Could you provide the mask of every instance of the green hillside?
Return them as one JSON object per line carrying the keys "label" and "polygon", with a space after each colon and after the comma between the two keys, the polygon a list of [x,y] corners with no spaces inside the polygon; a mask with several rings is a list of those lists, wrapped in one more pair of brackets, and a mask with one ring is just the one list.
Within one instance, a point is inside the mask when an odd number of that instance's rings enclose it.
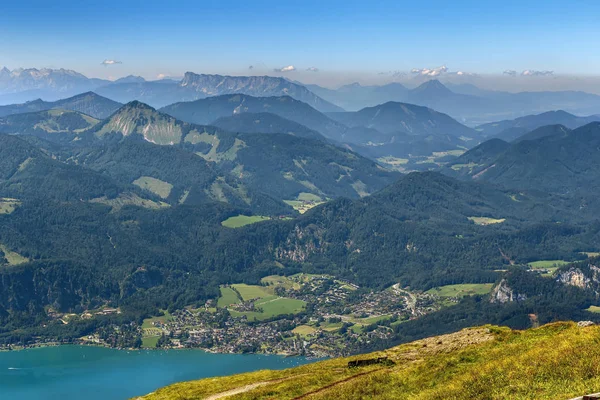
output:
{"label": "green hillside", "polygon": [[0,119],[0,133],[13,134],[25,134],[38,135],[64,133],[80,133],[96,125],[99,120],[84,114],[75,111],[56,109],[31,113],[15,114]]}
{"label": "green hillside", "polygon": [[[525,331],[516,331],[490,325],[467,329],[451,334],[428,338],[378,352],[347,358],[329,360],[281,371],[262,371],[225,377],[178,383],[158,390],[138,399],[157,400],[186,400],[210,398],[247,399],[334,399],[368,398],[373,399],[465,399],[513,399],[517,400],[534,399],[562,400],[598,392],[600,388],[598,369],[600,362],[600,349],[596,344],[600,331],[600,326],[580,327],[576,324],[560,322]],[[385,357],[381,363],[359,367],[348,367],[349,362],[357,360],[374,360]]]}
{"label": "green hillside", "polygon": [[271,134],[280,133],[286,133],[295,136],[326,141],[325,137],[319,133],[293,121],[281,117],[275,114],[266,112],[260,113],[243,112],[227,117],[222,117],[212,122],[212,125],[216,126],[226,131],[233,132],[256,133],[267,133]]}
{"label": "green hillside", "polygon": [[[385,170],[374,162],[347,150],[328,143],[323,143],[322,139],[308,138],[281,133],[269,135],[258,133],[230,133],[215,127],[196,125],[180,121],[139,102],[133,102],[127,104],[109,118],[88,131],[107,142],[124,137],[143,137],[147,142],[178,147],[192,154],[215,166],[226,181],[231,177],[251,189],[280,200],[296,200],[299,193],[308,192],[323,199],[343,196],[351,198],[358,198],[381,189],[395,180],[398,174]],[[212,197],[220,197],[223,190],[218,184],[212,191]]]}
{"label": "green hillside", "polygon": [[69,110],[74,111],[91,116],[98,119],[103,119],[108,117],[116,111],[122,104],[96,94],[92,92],[87,92],[72,97],[51,102],[44,101],[40,99],[21,104],[16,104],[0,106],[0,117],[17,114],[36,112],[54,109]]}

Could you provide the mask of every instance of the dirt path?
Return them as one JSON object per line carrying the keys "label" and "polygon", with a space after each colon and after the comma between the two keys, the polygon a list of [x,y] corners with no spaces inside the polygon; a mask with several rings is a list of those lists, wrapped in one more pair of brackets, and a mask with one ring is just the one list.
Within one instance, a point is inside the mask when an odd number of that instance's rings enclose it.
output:
{"label": "dirt path", "polygon": [[275,381],[269,381],[265,382],[261,382],[244,386],[224,392],[206,397],[205,400],[215,400],[243,393],[250,391],[259,387],[267,385],[271,383],[275,383]]}
{"label": "dirt path", "polygon": [[216,400],[247,392],[266,385],[278,383],[297,378],[305,374],[302,374],[273,380],[259,382],[252,384],[247,385],[216,394],[207,397],[203,400]]}

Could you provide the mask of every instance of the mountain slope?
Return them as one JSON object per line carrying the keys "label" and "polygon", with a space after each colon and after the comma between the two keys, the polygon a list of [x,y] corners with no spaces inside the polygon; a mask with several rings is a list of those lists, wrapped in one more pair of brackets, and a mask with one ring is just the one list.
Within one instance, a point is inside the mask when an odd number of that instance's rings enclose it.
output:
{"label": "mountain slope", "polygon": [[594,122],[571,131],[559,127],[545,127],[533,132],[532,136],[541,138],[516,142],[495,157],[488,157],[488,161],[472,169],[466,176],[470,179],[480,180],[515,189],[532,189],[572,196],[578,194],[585,194],[590,195],[600,187],[600,168],[596,162],[600,149],[600,123]]}
{"label": "mountain slope", "polygon": [[551,111],[535,115],[530,115],[511,120],[500,121],[481,125],[475,128],[485,137],[496,137],[506,141],[511,141],[528,132],[543,126],[552,125],[562,125],[570,129],[574,129],[592,122],[600,120],[600,116],[579,117],[559,109],[558,111]]}
{"label": "mountain slope", "polygon": [[298,123],[318,132],[331,139],[342,140],[347,127],[329,118],[309,105],[288,96],[276,97],[256,97],[238,94],[205,98],[191,102],[178,103],[163,107],[160,111],[187,122],[198,124],[209,124],[221,117],[229,117],[243,112],[256,113],[268,112]]}
{"label": "mountain slope", "polygon": [[107,85],[96,90],[102,95],[121,102],[127,102],[138,100],[156,107],[163,107],[174,103],[192,101],[217,96],[237,94],[259,97],[288,96],[305,103],[316,109],[324,112],[344,110],[324,100],[311,92],[305,87],[282,78],[263,76],[259,77],[255,76],[246,77],[197,74],[188,71],[181,81],[124,82]]}
{"label": "mountain slope", "polygon": [[[594,344],[600,330],[598,326],[579,327],[575,324],[562,322],[524,331],[513,331],[505,327],[487,326],[467,329],[454,333],[420,340],[374,353],[346,358],[329,360],[281,371],[261,371],[225,377],[178,383],[158,390],[140,398],[148,400],[175,400],[224,397],[236,393],[242,398],[263,399],[288,399],[308,397],[312,399],[353,398],[386,399],[455,399],[459,400],[484,399],[528,399],[539,398],[561,400],[596,392],[600,379],[592,372],[600,359],[600,352]],[[350,368],[349,361],[372,360],[373,364]],[[385,359],[376,362],[381,356]]]}
{"label": "mountain slope", "polygon": [[47,102],[39,99],[22,104],[0,106],[0,117],[16,114],[56,109],[61,109],[75,111],[89,115],[95,118],[102,119],[106,118],[116,111],[122,104],[116,102],[98,95],[92,92],[87,92],[72,97],[51,102]]}
{"label": "mountain slope", "polygon": [[100,86],[109,82],[101,79],[90,79],[83,75],[72,70],[43,68],[43,69],[30,68],[26,69],[21,68],[12,70],[3,67],[0,71],[0,94],[5,99],[14,99],[26,97],[26,99],[43,98],[51,100],[92,90]]}
{"label": "mountain slope", "polygon": [[211,123],[213,125],[229,132],[258,133],[265,133],[269,134],[278,133],[285,133],[295,136],[326,141],[323,135],[300,124],[271,113],[250,113],[246,112],[233,115],[229,117],[221,117]]}
{"label": "mountain slope", "polygon": [[174,146],[157,146],[134,137],[129,137],[117,143],[98,144],[81,149],[76,149],[67,153],[70,161],[107,175],[122,184],[138,186],[160,197],[162,201],[175,206],[180,204],[189,205],[204,205],[210,202],[223,202],[240,209],[250,209],[255,213],[263,215],[291,214],[291,209],[281,202],[245,185],[233,176],[219,174],[218,170],[197,155]]}
{"label": "mountain slope", "polygon": [[203,97],[214,96],[238,93],[257,97],[288,96],[305,103],[322,112],[342,111],[340,108],[322,99],[311,92],[305,87],[294,83],[282,78],[265,76],[259,76],[241,77],[216,75],[198,74],[187,72],[179,85],[187,89],[203,95]]}
{"label": "mountain slope", "polygon": [[126,191],[127,186],[120,186],[107,177],[90,170],[78,166],[64,164],[53,159],[29,143],[16,136],[0,134],[0,197],[14,198],[18,200],[46,198],[61,201],[75,201],[90,200],[101,197],[114,198],[119,194]]}
{"label": "mountain slope", "polygon": [[520,136],[512,142],[516,143],[527,140],[534,140],[541,139],[545,137],[551,137],[555,138],[568,136],[572,130],[568,128],[563,125],[557,124],[559,125],[553,125],[543,126],[526,133]]}
{"label": "mountain slope", "polygon": [[346,125],[351,127],[362,126],[369,128],[373,128],[383,133],[387,133],[404,132],[413,135],[442,134],[449,134],[458,137],[464,136],[469,137],[475,136],[476,132],[453,119],[449,116],[438,112],[432,109],[412,104],[389,102],[384,104],[373,107],[365,108],[359,111],[352,113],[334,113],[328,114],[333,118]]}
{"label": "mountain slope", "polygon": [[74,111],[56,109],[52,109],[47,111],[10,115],[0,119],[0,133],[13,134],[19,134],[42,135],[61,133],[80,133],[96,125],[99,120],[84,114]]}
{"label": "mountain slope", "polygon": [[[109,118],[88,131],[98,137],[107,139],[124,136],[139,135],[149,142],[164,145],[178,145],[217,165],[223,173],[232,175],[250,187],[281,200],[295,200],[302,192],[310,193],[322,198],[345,196],[355,198],[377,191],[393,181],[396,175],[380,168],[375,163],[356,154],[319,140],[296,137],[286,134],[230,133],[211,126],[201,126],[180,121],[139,102],[130,102]],[[283,99],[284,103],[296,101],[288,97]],[[222,99],[217,99],[217,104],[222,106]],[[258,101],[263,104],[261,99],[250,98]]]}

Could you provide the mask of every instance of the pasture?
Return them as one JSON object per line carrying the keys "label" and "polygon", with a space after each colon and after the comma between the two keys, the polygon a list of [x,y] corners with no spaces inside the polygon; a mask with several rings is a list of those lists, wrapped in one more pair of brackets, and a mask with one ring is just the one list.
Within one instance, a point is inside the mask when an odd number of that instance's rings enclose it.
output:
{"label": "pasture", "polygon": [[434,294],[442,298],[459,297],[469,296],[476,295],[482,295],[486,294],[490,292],[493,286],[490,282],[485,284],[459,284],[442,286],[430,289],[425,293]]}
{"label": "pasture", "polygon": [[228,228],[239,228],[251,224],[268,220],[272,219],[266,216],[251,216],[239,215],[237,216],[229,217],[229,218],[221,222],[221,225]]}
{"label": "pasture", "polygon": [[246,301],[257,299],[260,299],[272,296],[274,293],[273,289],[271,288],[256,285],[238,284],[234,284],[230,286],[237,291],[243,300]]}
{"label": "pasture", "polygon": [[262,309],[262,311],[245,312],[241,312],[234,310],[229,310],[232,316],[237,317],[246,316],[250,320],[262,320],[271,318],[275,316],[287,314],[294,314],[300,312],[305,308],[306,304],[304,301],[300,300],[281,297],[271,296],[255,302],[255,307]]}
{"label": "pasture", "polygon": [[477,225],[484,226],[502,223],[506,221],[505,220],[504,218],[500,219],[491,218],[487,217],[468,217],[468,219],[472,221]]}
{"label": "pasture", "polygon": [[241,302],[241,300],[236,292],[232,289],[228,287],[221,287],[220,290],[221,295],[218,300],[217,304],[219,308],[224,308],[232,304],[236,304]]}
{"label": "pasture", "polygon": [[149,191],[157,195],[163,199],[168,198],[173,186],[169,183],[152,177],[146,176],[142,176],[131,183],[141,188]]}

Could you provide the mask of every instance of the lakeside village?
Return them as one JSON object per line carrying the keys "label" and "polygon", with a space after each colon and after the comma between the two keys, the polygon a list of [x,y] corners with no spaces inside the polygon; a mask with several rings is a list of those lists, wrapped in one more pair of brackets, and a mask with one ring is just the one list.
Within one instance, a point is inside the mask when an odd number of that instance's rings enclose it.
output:
{"label": "lakeside village", "polygon": [[[403,322],[437,310],[450,302],[458,301],[458,297],[442,297],[434,292],[411,292],[396,285],[379,292],[363,289],[354,284],[325,275],[298,274],[289,277],[273,276],[263,278],[260,285],[233,284],[221,287],[221,297],[217,300],[209,300],[203,307],[178,310],[171,314],[165,311],[163,316],[146,319],[141,326],[134,322],[124,326],[107,326],[72,343],[121,348],[159,348],[163,349],[196,348],[217,353],[259,353],[291,356],[298,355],[315,358],[344,356],[373,347],[379,342],[392,339],[394,326]],[[115,308],[104,308],[93,314],[89,312],[81,314],[51,314],[56,319],[67,325],[73,318],[92,318],[96,315],[107,315],[121,312]],[[57,344],[53,343],[36,343],[35,346]]]}

